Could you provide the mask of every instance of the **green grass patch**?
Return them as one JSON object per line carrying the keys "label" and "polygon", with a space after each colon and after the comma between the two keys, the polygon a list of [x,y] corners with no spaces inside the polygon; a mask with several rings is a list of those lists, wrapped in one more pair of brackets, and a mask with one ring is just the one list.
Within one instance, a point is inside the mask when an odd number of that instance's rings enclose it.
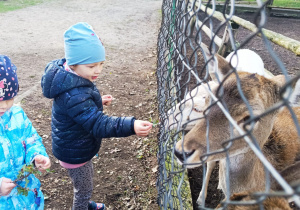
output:
{"label": "green grass patch", "polygon": [[[277,7],[290,8],[294,8],[299,9],[300,7],[300,0],[274,0],[272,6]],[[258,5],[257,4],[256,0],[236,0],[235,3],[235,4],[256,5]],[[215,1],[220,3],[222,2],[225,2],[225,0],[217,0]],[[268,0],[263,0],[263,2],[266,2]]]}
{"label": "green grass patch", "polygon": [[[168,206],[164,206],[166,210],[170,208],[177,209],[193,209],[191,192],[187,172],[182,166],[177,163],[176,159],[172,150],[174,144],[172,143],[173,137],[170,138],[172,139],[166,146],[166,150],[163,154],[162,158],[163,162],[160,162],[161,166],[164,170],[159,172],[164,174],[165,178],[162,182],[165,190],[165,195],[171,195],[167,199]],[[161,195],[162,203],[164,203],[163,199],[167,198]],[[181,134],[179,134],[178,138],[181,138]]]}
{"label": "green grass patch", "polygon": [[[176,209],[182,209],[180,208],[187,209],[193,209],[191,192],[190,190],[190,186],[188,178],[187,171],[185,170],[182,172],[176,172],[182,170],[182,166],[181,166],[177,163],[175,158],[170,159],[172,155],[169,152],[167,155],[165,165],[166,163],[166,171],[169,172],[168,177],[171,177],[172,186],[170,189],[168,185],[166,185],[166,189],[172,196],[173,202],[172,200],[173,208]],[[181,184],[182,176],[183,177],[183,181]]]}
{"label": "green grass patch", "polygon": [[272,7],[273,6],[279,7],[294,8],[300,8],[300,0],[274,0]]}
{"label": "green grass patch", "polygon": [[46,2],[50,0],[5,0],[7,1],[0,0],[0,13],[9,12],[7,11],[12,11],[20,9],[31,6]]}

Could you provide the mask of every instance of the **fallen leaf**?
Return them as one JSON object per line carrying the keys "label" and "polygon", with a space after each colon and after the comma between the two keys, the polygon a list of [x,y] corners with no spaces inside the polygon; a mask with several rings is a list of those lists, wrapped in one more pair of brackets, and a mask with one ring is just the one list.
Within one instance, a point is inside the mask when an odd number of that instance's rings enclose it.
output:
{"label": "fallen leaf", "polygon": [[158,171],[158,166],[154,166],[156,167],[152,168],[152,172],[155,173]]}

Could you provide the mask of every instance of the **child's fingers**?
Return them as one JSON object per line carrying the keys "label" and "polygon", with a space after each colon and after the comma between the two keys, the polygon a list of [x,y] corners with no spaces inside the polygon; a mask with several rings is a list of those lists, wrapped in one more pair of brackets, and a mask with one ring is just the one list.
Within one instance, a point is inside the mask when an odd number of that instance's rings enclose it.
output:
{"label": "child's fingers", "polygon": [[2,182],[7,183],[11,183],[13,181],[11,179],[4,177],[3,176]]}
{"label": "child's fingers", "polygon": [[111,95],[106,95],[102,96],[102,99],[111,100],[109,101],[113,100],[113,97]]}
{"label": "child's fingers", "polygon": [[138,131],[138,135],[144,136],[148,136],[150,132],[151,128],[150,129],[142,130],[142,129]]}
{"label": "child's fingers", "polygon": [[142,121],[141,124],[140,124],[144,131],[145,130],[153,128],[152,127],[152,123],[151,123],[147,121]]}
{"label": "child's fingers", "polygon": [[[50,168],[51,164],[50,159],[44,156],[39,155],[37,156],[36,156],[35,160],[36,166],[38,169],[46,169]],[[41,170],[43,171],[45,170]]]}
{"label": "child's fingers", "polygon": [[40,155],[39,155],[34,158],[35,164],[36,165],[40,164],[42,160],[41,159]]}
{"label": "child's fingers", "polygon": [[45,162],[45,157],[41,155],[37,155],[35,158],[35,163],[38,164],[44,164]]}
{"label": "child's fingers", "polygon": [[111,101],[104,101],[104,105],[110,105],[111,103]]}
{"label": "child's fingers", "polygon": [[47,169],[51,167],[51,163],[49,159],[45,160],[41,165],[41,166],[43,169]]}
{"label": "child's fingers", "polygon": [[51,164],[50,160],[47,158],[46,157],[40,165],[40,168],[45,169],[46,169],[50,168]]}
{"label": "child's fingers", "polygon": [[147,136],[149,133],[152,127],[152,123],[151,123],[147,121],[136,120],[134,124],[134,128],[136,135],[141,136]]}
{"label": "child's fingers", "polygon": [[51,167],[51,163],[49,158],[48,157],[45,163],[43,168],[46,169],[47,169]]}
{"label": "child's fingers", "polygon": [[1,194],[5,196],[10,194],[11,191],[16,185],[12,180],[4,177],[2,181],[1,188]]}
{"label": "child's fingers", "polygon": [[151,129],[147,130],[140,130],[140,134],[141,133],[148,135],[150,133]]}
{"label": "child's fingers", "polygon": [[102,97],[102,104],[108,106],[110,105],[113,99],[114,98],[110,95],[106,95]]}
{"label": "child's fingers", "polygon": [[152,123],[148,124],[150,123],[145,123],[147,124],[143,124],[141,128],[141,130],[146,131],[148,131],[152,129]]}
{"label": "child's fingers", "polygon": [[145,126],[151,126],[153,124],[151,122],[147,121],[142,121],[142,124]]}
{"label": "child's fingers", "polygon": [[12,182],[11,182],[7,184],[9,185],[8,186],[11,191],[15,186],[16,188],[16,184]]}
{"label": "child's fingers", "polygon": [[16,185],[15,182],[14,184],[12,180],[7,178],[3,178],[2,182],[5,183],[7,184],[5,185],[12,187],[13,189]]}

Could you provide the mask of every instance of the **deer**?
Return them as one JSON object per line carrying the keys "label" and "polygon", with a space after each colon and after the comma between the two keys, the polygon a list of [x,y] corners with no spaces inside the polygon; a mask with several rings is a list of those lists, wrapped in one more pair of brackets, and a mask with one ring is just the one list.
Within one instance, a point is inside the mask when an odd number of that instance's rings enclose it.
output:
{"label": "deer", "polygon": [[[170,130],[177,128],[179,122],[181,122],[181,128],[187,131],[192,129],[196,123],[199,118],[203,117],[203,112],[205,109],[205,99],[209,96],[208,89],[212,89],[218,86],[219,84],[216,78],[212,72],[212,68],[209,68],[211,76],[214,80],[202,84],[197,86],[188,93],[187,93],[185,98],[179,102],[176,106],[171,108],[168,112],[168,122]],[[240,49],[235,52],[231,52],[225,59],[226,61],[230,62],[231,66],[235,67],[237,71],[242,72],[256,73],[266,77],[270,79],[273,75],[264,68],[264,64],[261,58],[258,54],[251,50],[247,49]],[[203,48],[206,59],[211,59],[212,57],[207,46],[202,43],[201,45]]]}
{"label": "deer", "polygon": [[[287,200],[281,197],[267,197],[262,203],[263,209],[266,210],[292,210]],[[239,201],[237,202],[254,200],[257,198],[250,192],[242,192],[238,193],[234,193],[230,198],[231,201]],[[228,210],[259,210],[261,209],[259,205],[258,204],[248,205],[230,205],[230,204],[225,208]],[[222,208],[222,204],[220,204],[215,208],[218,209]]]}
{"label": "deer", "polygon": [[[280,174],[287,182],[291,187],[296,188],[300,186],[300,161],[298,160],[293,164],[289,166],[288,166],[281,171]],[[268,210],[272,210],[276,209],[281,210],[292,210],[291,206],[290,208],[290,203],[285,198],[279,197],[267,197],[262,203],[263,209]],[[234,193],[230,198],[231,201],[248,201],[257,199],[257,197],[255,197],[254,192],[245,191],[245,192]],[[259,210],[260,208],[258,204],[249,205],[245,206],[239,205],[230,205],[230,204],[226,206],[226,210],[251,210],[255,209]],[[282,190],[283,190],[281,186],[276,182],[272,182],[271,188],[277,191]],[[222,208],[224,204],[220,203],[216,208],[217,209]]]}
{"label": "deer", "polygon": [[[274,166],[277,171],[282,171],[284,166],[291,165],[299,154],[300,147],[299,138],[295,127],[286,108],[282,108],[262,117],[253,124],[251,139],[256,139],[259,146],[269,162]],[[192,168],[201,165],[200,157],[211,151],[220,151],[224,149],[222,145],[230,138],[229,122],[218,106],[211,106],[207,112],[206,116],[200,119],[192,129],[185,135],[184,139],[176,143],[175,150],[175,154],[180,164],[185,164],[188,168]],[[226,170],[226,153],[217,153],[207,156],[205,162],[220,161],[219,178],[219,185],[226,197],[230,197],[234,193],[252,190],[263,190],[265,186],[265,182],[259,178],[265,176],[264,167],[245,141],[241,137],[233,142],[228,151],[230,162],[229,173],[231,174],[230,178],[230,189],[228,194],[225,180]],[[269,78],[259,74],[244,72],[238,72],[237,74],[240,80],[241,87],[255,115],[259,115],[276,103],[280,101],[279,89],[286,83],[283,74]],[[237,79],[235,74],[229,74],[233,68],[228,61],[220,56],[216,55],[216,61],[212,61],[209,65],[217,74],[220,81],[224,81],[222,85],[224,92],[223,100],[227,105],[230,114],[237,123],[239,127],[244,130],[250,126],[245,124],[251,117],[247,108],[237,90]],[[293,109],[299,121],[300,117],[300,107],[294,107]],[[206,136],[208,134],[210,151],[207,151],[207,145]],[[234,128],[233,135],[238,138],[238,132]],[[210,128],[206,134],[206,126],[209,121]],[[276,147],[285,147],[280,150],[273,149]],[[219,88],[215,88],[212,92],[217,93]],[[206,100],[206,107],[210,106],[208,100]],[[270,138],[272,132],[276,138]],[[282,133],[279,137],[275,134]],[[286,126],[286,129],[279,129]],[[217,63],[219,68],[215,68]]]}
{"label": "deer", "polygon": [[[204,83],[196,87],[186,95],[184,99],[175,106],[171,108],[168,112],[168,125],[170,130],[178,128],[187,131],[191,130],[199,120],[199,119],[203,118],[203,113],[206,108],[205,102],[209,96],[208,90],[216,88],[219,84],[216,78],[212,72],[214,67],[211,65],[209,65],[209,71],[211,76],[214,80]],[[240,49],[235,52],[231,52],[225,59],[231,66],[235,67],[237,71],[242,72],[256,73],[265,77],[270,78],[274,76],[268,72],[264,67],[263,61],[259,55],[253,51],[248,49]],[[205,180],[207,180],[204,185],[203,190],[201,190],[197,200],[198,205],[201,205],[202,201],[202,197],[206,198],[208,185],[211,174],[216,165],[216,161],[210,161],[207,165]],[[207,60],[212,59],[212,55],[211,55],[207,46],[202,43],[204,54]]]}
{"label": "deer", "polygon": [[[205,102],[209,94],[207,90],[210,89],[214,88],[218,86],[218,83],[214,81],[209,81],[208,83],[204,83],[198,86],[197,86],[188,93],[186,94],[185,98],[181,101],[175,106],[168,110],[168,129],[172,130],[177,128],[179,125],[179,129],[184,129],[182,130],[188,131],[192,129],[195,125],[198,119],[202,118],[203,116],[203,112],[207,107],[205,106]],[[180,124],[178,123],[181,122]]]}
{"label": "deer", "polygon": [[[280,173],[283,178],[293,187],[300,186],[300,160],[297,160],[296,162],[291,165],[290,165],[283,169]],[[272,186],[271,188],[277,191],[283,190],[281,186],[276,182],[274,180],[271,186]]]}

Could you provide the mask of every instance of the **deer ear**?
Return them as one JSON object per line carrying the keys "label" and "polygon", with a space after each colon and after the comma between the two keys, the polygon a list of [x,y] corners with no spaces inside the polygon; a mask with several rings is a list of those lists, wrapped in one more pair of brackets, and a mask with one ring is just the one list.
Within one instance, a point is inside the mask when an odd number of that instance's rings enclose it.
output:
{"label": "deer ear", "polygon": [[[283,75],[278,75],[273,77],[270,79],[280,87],[283,87],[286,83],[287,82],[285,76]],[[298,79],[294,78],[294,80],[292,77],[291,81],[292,79],[291,85],[292,89],[294,89],[299,86],[300,81],[299,77]]]}
{"label": "deer ear", "polygon": [[241,201],[245,198],[250,195],[250,193],[245,191],[237,193],[233,193],[233,194],[230,198],[230,200],[237,201]]}
{"label": "deer ear", "polygon": [[278,98],[279,100],[280,92],[280,91],[284,85],[286,81],[285,76],[283,75],[277,75],[270,79],[274,85],[274,87],[275,95],[279,97]]}
{"label": "deer ear", "polygon": [[278,87],[282,88],[286,82],[285,76],[283,75],[276,75],[278,76],[274,76],[274,77],[269,80],[272,80]]}
{"label": "deer ear", "polygon": [[219,81],[217,80],[222,81],[224,77],[228,74],[231,69],[232,69],[230,65],[226,60],[226,59],[222,57],[218,54],[217,53],[213,55],[211,53],[206,45],[202,43],[201,46],[202,49],[207,63],[207,68],[212,80],[217,82]]}
{"label": "deer ear", "polygon": [[[292,89],[292,90],[290,93],[287,89],[285,92],[283,96],[285,98],[289,97],[289,99],[288,100],[293,104],[299,105],[300,91],[300,80],[293,79],[290,84],[289,84]],[[286,79],[284,75],[279,75],[277,76],[276,76],[271,79],[277,86],[277,91],[279,94],[280,89],[284,87],[286,83]]]}
{"label": "deer ear", "polygon": [[[289,101],[294,104],[297,104],[299,100],[298,98],[300,98],[300,80],[294,79],[293,79],[291,83],[290,84],[291,89],[292,87],[292,92],[290,96]],[[279,76],[274,76],[271,80],[278,86],[278,90],[279,89],[283,88],[286,83],[286,79],[284,75],[277,75]],[[289,94],[287,91],[285,94]],[[288,95],[284,96],[287,97],[288,97]]]}

